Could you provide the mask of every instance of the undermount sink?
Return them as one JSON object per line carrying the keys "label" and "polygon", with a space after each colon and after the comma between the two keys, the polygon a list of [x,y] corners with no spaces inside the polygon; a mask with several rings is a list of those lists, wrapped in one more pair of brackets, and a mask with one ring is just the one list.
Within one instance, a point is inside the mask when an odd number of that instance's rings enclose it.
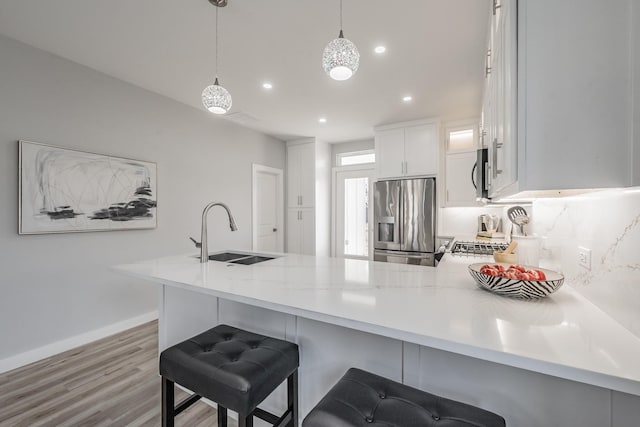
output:
{"label": "undermount sink", "polygon": [[259,256],[247,256],[249,257],[234,260],[230,263],[246,265],[250,265],[274,259],[273,257]]}
{"label": "undermount sink", "polygon": [[212,261],[227,262],[235,264],[250,265],[274,259],[276,257],[272,257],[263,255],[248,253],[222,252],[221,253],[211,254],[207,257]]}
{"label": "undermount sink", "polygon": [[249,255],[245,254],[241,254],[229,252],[222,252],[224,253],[212,254],[208,255],[209,260],[218,261],[222,261],[222,262],[235,260],[241,258],[247,257]]}

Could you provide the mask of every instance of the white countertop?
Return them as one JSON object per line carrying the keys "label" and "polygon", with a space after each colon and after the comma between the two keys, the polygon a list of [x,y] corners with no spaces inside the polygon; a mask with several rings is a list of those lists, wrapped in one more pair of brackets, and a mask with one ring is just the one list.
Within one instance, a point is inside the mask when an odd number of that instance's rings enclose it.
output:
{"label": "white countertop", "polygon": [[130,275],[166,285],[187,289],[261,307],[503,364],[633,394],[640,395],[640,339],[624,328],[566,284],[548,298],[532,301],[524,301],[498,296],[477,287],[465,267],[478,259],[447,255],[437,268],[333,258],[287,254],[279,258],[249,266],[211,261],[203,265],[193,256],[176,256],[117,266],[116,270]]}

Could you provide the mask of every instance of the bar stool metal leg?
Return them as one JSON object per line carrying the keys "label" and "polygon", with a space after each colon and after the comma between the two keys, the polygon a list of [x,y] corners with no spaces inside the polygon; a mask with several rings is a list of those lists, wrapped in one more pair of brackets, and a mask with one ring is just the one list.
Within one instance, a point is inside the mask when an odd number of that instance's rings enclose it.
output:
{"label": "bar stool metal leg", "polygon": [[287,381],[287,385],[288,407],[292,408],[292,417],[291,421],[288,425],[291,427],[298,427],[298,370],[294,370],[296,371],[288,377]]}
{"label": "bar stool metal leg", "polygon": [[253,427],[253,415],[243,416],[245,415],[239,414],[238,415],[238,427]]}
{"label": "bar stool metal leg", "polygon": [[174,409],[174,383],[162,376],[162,415],[161,413],[162,421],[162,427],[174,427],[174,416],[175,418]]}
{"label": "bar stool metal leg", "polygon": [[217,426],[220,427],[227,427],[227,409],[219,404],[217,406],[217,421],[218,419]]}

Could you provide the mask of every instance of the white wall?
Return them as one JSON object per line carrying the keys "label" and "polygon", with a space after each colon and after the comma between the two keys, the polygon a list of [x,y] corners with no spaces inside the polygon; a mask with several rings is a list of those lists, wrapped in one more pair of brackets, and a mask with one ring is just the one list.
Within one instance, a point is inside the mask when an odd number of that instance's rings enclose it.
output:
{"label": "white wall", "polygon": [[[533,204],[533,232],[544,237],[541,266],[564,272],[567,282],[597,306],[640,338],[640,186],[623,190],[613,190],[565,198],[536,200]],[[591,249],[591,271],[578,265],[578,246]]]}
{"label": "white wall", "polygon": [[[210,249],[251,248],[251,163],[257,163],[284,169],[285,155],[283,142],[214,117],[204,110],[200,111],[7,38],[0,36],[0,249],[0,260],[0,360],[155,310],[157,306],[156,288],[139,280],[124,277],[109,270],[110,265],[176,253],[197,252],[186,238],[199,236],[201,210],[208,201],[218,200],[228,203],[237,221],[239,232],[230,232],[222,210],[211,211],[209,225]],[[17,197],[18,184],[17,145],[19,138],[82,150],[156,162],[158,166],[158,228],[153,230],[18,236]]]}

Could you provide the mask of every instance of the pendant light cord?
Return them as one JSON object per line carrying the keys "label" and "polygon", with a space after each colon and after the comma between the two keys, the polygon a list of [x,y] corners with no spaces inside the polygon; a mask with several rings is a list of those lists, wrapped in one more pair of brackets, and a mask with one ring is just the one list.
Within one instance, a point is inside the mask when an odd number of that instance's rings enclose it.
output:
{"label": "pendant light cord", "polygon": [[218,74],[218,11],[219,7],[216,6],[216,14],[215,19],[216,17],[215,28],[215,74],[216,80],[217,82]]}
{"label": "pendant light cord", "polygon": [[342,13],[343,5],[343,0],[340,0],[340,29],[342,32],[343,24],[343,11]]}

